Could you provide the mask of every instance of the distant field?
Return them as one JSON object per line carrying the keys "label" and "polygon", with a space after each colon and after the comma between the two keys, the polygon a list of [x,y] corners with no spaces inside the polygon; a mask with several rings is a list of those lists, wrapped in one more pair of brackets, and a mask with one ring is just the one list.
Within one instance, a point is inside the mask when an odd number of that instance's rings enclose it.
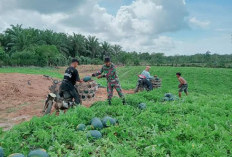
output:
{"label": "distant field", "polygon": [[[126,96],[128,106],[123,106],[119,98],[114,98],[111,106],[104,102],[97,102],[90,108],[79,107],[57,117],[55,115],[38,118],[33,118],[30,122],[26,122],[14,127],[12,130],[0,133],[0,146],[4,147],[7,154],[17,152],[21,152],[27,154],[29,150],[36,148],[43,148],[47,150],[51,156],[96,156],[168,156],[223,156],[227,157],[232,155],[232,115],[231,111],[232,107],[232,69],[193,68],[187,67],[151,67],[151,75],[158,75],[162,80],[162,88],[149,92],[144,92]],[[86,131],[82,132],[75,130],[76,126],[81,123],[88,124],[93,117],[102,117],[109,115],[119,120],[119,125],[105,128],[101,131],[103,135],[102,139],[93,141],[86,138]],[[121,84],[124,89],[134,89],[137,82],[137,75],[141,73],[144,67],[127,66],[118,68],[118,72]],[[176,72],[182,72],[189,85],[189,97],[183,95],[182,99],[171,102],[161,102],[165,93],[169,93],[178,94]],[[45,74],[61,79],[63,75],[59,70],[51,68],[41,68],[31,67],[29,68],[0,68],[0,73],[16,72],[34,74]],[[142,102],[147,103],[147,109],[143,111],[139,110],[136,106]],[[106,85],[105,79],[97,80],[101,85]]]}
{"label": "distant field", "polygon": [[3,68],[0,68],[0,73],[17,73],[28,74],[47,75],[57,78],[61,78],[60,79],[64,76],[60,73],[59,73],[58,69],[53,68],[49,68],[33,67],[7,67]]}

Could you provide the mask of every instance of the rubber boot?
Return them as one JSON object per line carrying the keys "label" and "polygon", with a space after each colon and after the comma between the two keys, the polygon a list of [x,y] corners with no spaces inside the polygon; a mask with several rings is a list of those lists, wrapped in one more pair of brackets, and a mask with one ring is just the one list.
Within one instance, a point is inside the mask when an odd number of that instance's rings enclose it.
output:
{"label": "rubber boot", "polygon": [[111,100],[112,99],[108,99],[109,106],[110,105],[112,105]]}
{"label": "rubber boot", "polygon": [[126,101],[124,97],[122,100],[123,105],[126,105]]}

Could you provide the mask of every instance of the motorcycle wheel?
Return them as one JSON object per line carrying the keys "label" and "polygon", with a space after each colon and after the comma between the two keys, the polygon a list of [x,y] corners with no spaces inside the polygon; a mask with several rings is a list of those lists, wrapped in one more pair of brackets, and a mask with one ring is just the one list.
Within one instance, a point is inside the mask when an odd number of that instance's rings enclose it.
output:
{"label": "motorcycle wheel", "polygon": [[134,91],[134,93],[137,93],[139,89],[138,87],[138,85]]}
{"label": "motorcycle wheel", "polygon": [[50,114],[51,112],[52,107],[53,103],[53,101],[51,100],[49,100],[46,105],[47,107],[45,110],[44,115]]}

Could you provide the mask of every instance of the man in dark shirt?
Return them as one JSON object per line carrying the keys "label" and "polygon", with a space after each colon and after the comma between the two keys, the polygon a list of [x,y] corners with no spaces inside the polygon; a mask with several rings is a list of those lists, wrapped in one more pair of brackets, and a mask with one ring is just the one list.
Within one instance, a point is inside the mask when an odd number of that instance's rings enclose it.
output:
{"label": "man in dark shirt", "polygon": [[68,91],[74,99],[76,104],[80,104],[80,100],[78,92],[75,87],[76,82],[83,82],[80,79],[79,74],[77,70],[78,69],[76,69],[79,64],[79,61],[76,59],[72,59],[72,63],[71,63],[70,67],[68,67],[65,71],[64,78],[61,85],[59,90],[60,92],[59,91],[60,96],[64,97],[63,96],[64,91]]}

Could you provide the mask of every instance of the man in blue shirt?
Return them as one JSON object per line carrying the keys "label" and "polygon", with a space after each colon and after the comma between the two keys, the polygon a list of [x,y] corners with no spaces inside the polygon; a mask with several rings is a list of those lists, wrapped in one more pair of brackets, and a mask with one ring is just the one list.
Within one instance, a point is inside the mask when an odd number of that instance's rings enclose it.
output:
{"label": "man in blue shirt", "polygon": [[145,70],[140,74],[143,75],[146,79],[143,80],[144,85],[147,87],[148,91],[153,90],[153,86],[150,80],[151,79],[155,78],[149,74],[151,73],[149,73],[151,67],[149,66],[147,66]]}

